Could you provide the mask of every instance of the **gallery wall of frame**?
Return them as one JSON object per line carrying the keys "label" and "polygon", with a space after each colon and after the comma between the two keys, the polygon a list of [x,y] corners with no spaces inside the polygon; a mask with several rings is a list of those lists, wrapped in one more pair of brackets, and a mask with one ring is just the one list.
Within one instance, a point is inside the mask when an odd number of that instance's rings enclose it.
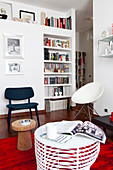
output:
{"label": "gallery wall of frame", "polygon": [[4,44],[4,57],[6,61],[6,74],[23,74],[23,60],[24,56],[23,43],[23,35],[15,35],[3,34],[4,41],[3,46]]}

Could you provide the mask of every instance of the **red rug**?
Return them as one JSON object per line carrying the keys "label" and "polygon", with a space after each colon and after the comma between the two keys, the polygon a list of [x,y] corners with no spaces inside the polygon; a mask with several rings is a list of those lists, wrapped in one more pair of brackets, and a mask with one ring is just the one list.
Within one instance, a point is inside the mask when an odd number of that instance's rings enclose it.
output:
{"label": "red rug", "polygon": [[[12,138],[2,139],[0,141],[0,170],[36,170],[36,162],[34,149],[34,144],[32,148],[33,149],[31,149],[27,151],[21,151],[17,150],[17,137],[10,137]],[[100,152],[98,157],[95,163],[92,165],[91,170],[101,170],[99,169],[106,170],[113,170],[113,143],[107,141],[105,145],[103,144],[101,144]],[[32,133],[32,137],[33,145],[34,143],[34,137]]]}

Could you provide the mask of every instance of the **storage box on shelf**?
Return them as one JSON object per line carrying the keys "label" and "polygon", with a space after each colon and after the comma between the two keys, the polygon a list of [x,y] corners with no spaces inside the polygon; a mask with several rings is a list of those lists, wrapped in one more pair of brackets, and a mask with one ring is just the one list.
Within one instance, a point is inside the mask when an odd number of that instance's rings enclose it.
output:
{"label": "storage box on shelf", "polygon": [[[49,35],[47,36],[48,35],[44,36],[44,47],[43,45],[44,51],[44,82],[45,92],[46,106],[48,102],[47,99],[49,100],[68,99],[71,97],[71,85],[72,87],[71,78],[72,75],[71,70],[71,47],[71,37],[65,37],[55,36],[55,38]],[[69,108],[69,106],[65,108]],[[68,101],[67,103],[69,103]],[[47,108],[46,110],[48,110]]]}
{"label": "storage box on shelf", "polygon": [[98,56],[101,57],[109,57],[107,58],[113,57],[113,35],[110,35],[110,36],[103,39],[98,40]]}

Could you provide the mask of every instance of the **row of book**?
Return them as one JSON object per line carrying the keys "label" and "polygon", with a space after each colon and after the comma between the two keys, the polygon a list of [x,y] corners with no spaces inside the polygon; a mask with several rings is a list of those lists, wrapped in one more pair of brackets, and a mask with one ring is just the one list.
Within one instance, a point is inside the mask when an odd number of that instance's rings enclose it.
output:
{"label": "row of book", "polygon": [[76,62],[75,60],[76,64],[75,62],[76,69],[75,67],[76,73],[76,85],[77,89],[84,85],[85,83],[85,60],[86,54],[87,53],[83,52],[76,51]]}
{"label": "row of book", "polygon": [[70,16],[66,18],[61,18],[63,17],[59,18],[56,18],[52,16],[53,17],[48,18],[47,16],[45,19],[45,26],[49,26],[58,28],[69,29],[71,30],[71,16]]}
{"label": "row of book", "polygon": [[81,75],[85,75],[85,68],[82,68],[82,69],[78,67],[76,67],[76,70],[77,74]]}
{"label": "row of book", "polygon": [[48,50],[49,49],[44,48],[44,60],[49,60],[62,61],[69,61],[69,54],[67,54],[61,53],[63,54],[56,52],[55,53]]}
{"label": "row of book", "polygon": [[69,43],[70,45],[69,40],[61,40],[49,38],[47,38],[45,36],[44,41],[44,46],[54,47],[63,48],[69,48]]}
{"label": "row of book", "polygon": [[69,98],[65,99],[63,99],[59,101],[60,100],[50,100],[46,99],[45,102],[45,106],[46,112],[50,112],[54,110],[68,109],[70,109],[71,105],[71,99]]}
{"label": "row of book", "polygon": [[44,64],[44,72],[55,72],[62,73],[69,72],[69,66],[66,64]]}
{"label": "row of book", "polygon": [[44,84],[69,84],[69,77],[45,77],[44,80]]}

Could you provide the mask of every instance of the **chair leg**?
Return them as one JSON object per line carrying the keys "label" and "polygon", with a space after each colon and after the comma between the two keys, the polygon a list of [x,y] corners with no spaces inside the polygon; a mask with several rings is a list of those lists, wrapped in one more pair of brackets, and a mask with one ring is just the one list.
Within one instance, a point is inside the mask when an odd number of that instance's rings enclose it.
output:
{"label": "chair leg", "polygon": [[74,119],[79,115],[81,111],[84,107],[85,106],[84,104],[75,116]]}
{"label": "chair leg", "polygon": [[32,114],[32,112],[30,108],[30,113],[31,119],[33,119]]}
{"label": "chair leg", "polygon": [[38,124],[38,126],[40,126],[39,115],[38,116],[38,111],[37,106],[35,109],[37,118]]}
{"label": "chair leg", "polygon": [[11,110],[9,108],[8,113],[8,131],[10,128],[10,124],[11,114]]}
{"label": "chair leg", "polygon": [[92,118],[89,105],[86,107],[88,107],[88,111],[89,117],[90,123]]}

